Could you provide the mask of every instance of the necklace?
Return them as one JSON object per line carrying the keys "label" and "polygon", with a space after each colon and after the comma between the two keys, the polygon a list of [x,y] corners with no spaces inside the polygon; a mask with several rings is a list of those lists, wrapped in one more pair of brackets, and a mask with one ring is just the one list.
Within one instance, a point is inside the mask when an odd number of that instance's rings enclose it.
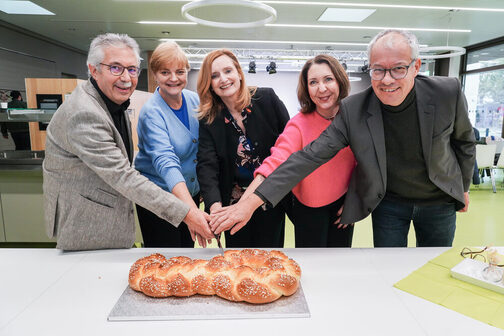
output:
{"label": "necklace", "polygon": [[335,106],[335,108],[329,111],[325,110],[328,114],[330,113],[331,115],[329,117],[325,115],[316,109],[316,112],[322,117],[327,120],[333,120],[336,114],[338,113],[339,109],[339,104]]}
{"label": "necklace", "polygon": [[333,120],[335,116],[337,114],[337,110],[332,116],[328,117],[321,113],[317,110],[315,111],[322,117],[327,120]]}

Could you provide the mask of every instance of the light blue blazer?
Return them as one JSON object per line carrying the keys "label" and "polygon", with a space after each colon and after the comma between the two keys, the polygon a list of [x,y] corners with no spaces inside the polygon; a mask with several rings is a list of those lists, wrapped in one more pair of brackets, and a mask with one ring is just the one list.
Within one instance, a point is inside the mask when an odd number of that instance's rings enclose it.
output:
{"label": "light blue blazer", "polygon": [[196,110],[199,105],[199,96],[194,92],[184,89],[182,93],[185,99],[189,118],[189,129],[181,122],[161,96],[158,87],[154,94],[144,105],[141,110],[138,122],[138,145],[139,151],[135,160],[135,167],[140,173],[165,190],[171,192],[174,186],[181,182],[185,182],[190,193],[194,197],[199,191],[199,186],[196,175],[196,157],[198,146],[199,123]]}

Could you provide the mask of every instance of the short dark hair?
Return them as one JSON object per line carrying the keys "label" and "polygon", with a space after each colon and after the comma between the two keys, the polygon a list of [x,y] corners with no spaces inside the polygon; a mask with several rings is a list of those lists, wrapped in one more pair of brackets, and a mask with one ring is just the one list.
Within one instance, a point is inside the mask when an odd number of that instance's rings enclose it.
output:
{"label": "short dark hair", "polygon": [[20,98],[21,94],[19,91],[15,90],[13,90],[12,92],[11,90],[10,97],[14,100],[18,99],[19,96]]}
{"label": "short dark hair", "polygon": [[339,103],[342,99],[348,96],[350,89],[350,84],[346,72],[337,59],[329,55],[321,54],[307,61],[303,67],[299,77],[297,92],[299,102],[301,108],[300,112],[305,113],[309,113],[315,110],[316,106],[309,96],[307,78],[310,67],[314,64],[327,64],[335,77],[339,87],[339,94],[337,102]]}

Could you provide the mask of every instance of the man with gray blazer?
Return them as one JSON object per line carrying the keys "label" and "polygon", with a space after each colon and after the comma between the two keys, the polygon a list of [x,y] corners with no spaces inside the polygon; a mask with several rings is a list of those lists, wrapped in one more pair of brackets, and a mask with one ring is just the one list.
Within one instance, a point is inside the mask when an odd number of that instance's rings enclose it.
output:
{"label": "man with gray blazer", "polygon": [[343,148],[349,145],[358,161],[348,188],[340,223],[351,224],[372,214],[374,247],[405,247],[411,220],[414,225],[418,246],[452,246],[456,223],[456,211],[466,211],[469,203],[468,191],[472,175],[475,157],[475,140],[471,124],[468,118],[467,105],[458,80],[453,78],[417,76],[421,65],[416,37],[411,33],[399,30],[387,30],[378,34],[368,46],[371,87],[357,94],[345,98],[340,105],[340,111],[331,124],[317,139],[300,151],[293,154],[256,189],[255,194],[214,216],[210,224],[215,234],[233,227],[231,234],[246,224],[250,212],[262,204],[275,204],[304,177],[336,155]]}
{"label": "man with gray blazer", "polygon": [[45,159],[43,163],[43,181],[46,229],[49,237],[57,237],[57,248],[65,250],[81,250],[132,247],[135,237],[134,211],[132,201],[150,210],[174,225],[187,224],[193,238],[197,237],[201,245],[213,237],[207,222],[209,216],[197,208],[191,208],[173,195],[163,190],[136,171],[131,165],[133,153],[130,124],[126,110],[129,104],[129,98],[136,88],[138,80],[140,60],[138,43],[127,35],[105,34],[96,37],[91,43],[87,63],[91,79],[76,88],[55,113],[47,129]]}

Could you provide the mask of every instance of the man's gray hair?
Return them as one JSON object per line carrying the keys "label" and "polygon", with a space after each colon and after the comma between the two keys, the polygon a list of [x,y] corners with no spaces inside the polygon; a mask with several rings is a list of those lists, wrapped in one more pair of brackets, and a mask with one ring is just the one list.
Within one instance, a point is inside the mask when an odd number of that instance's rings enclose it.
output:
{"label": "man's gray hair", "polygon": [[[125,48],[129,48],[133,50],[138,61],[136,66],[139,66],[141,61],[140,54],[140,49],[137,42],[132,38],[125,34],[106,33],[106,34],[99,35],[92,40],[89,50],[88,54],[87,63],[88,66],[91,65],[98,67],[103,60],[105,56],[105,49],[109,47]],[[88,68],[88,74],[89,72],[89,66]]]}
{"label": "man's gray hair", "polygon": [[381,38],[391,33],[395,33],[403,36],[406,41],[410,47],[411,51],[411,58],[416,60],[419,56],[419,46],[417,37],[409,31],[397,29],[386,29],[377,34],[368,45],[367,49],[368,59],[368,64],[370,64],[371,51],[377,41]]}

